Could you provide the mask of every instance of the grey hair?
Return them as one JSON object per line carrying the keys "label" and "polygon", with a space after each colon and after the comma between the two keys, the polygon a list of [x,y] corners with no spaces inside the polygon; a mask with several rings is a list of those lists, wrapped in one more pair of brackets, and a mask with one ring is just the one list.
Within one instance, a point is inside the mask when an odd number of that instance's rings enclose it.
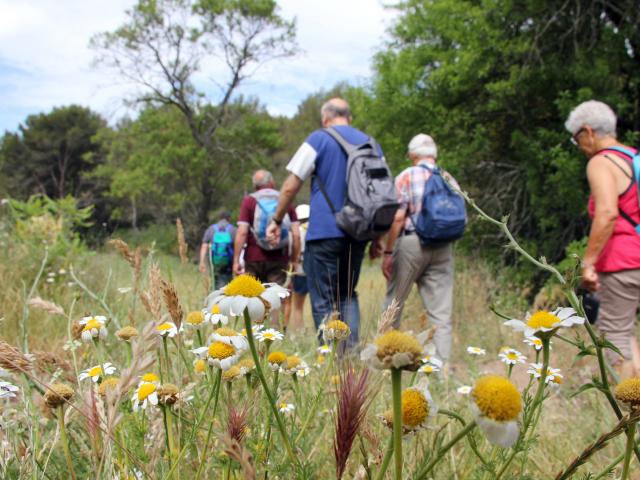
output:
{"label": "grey hair", "polygon": [[346,103],[346,101],[344,105],[337,105],[331,99],[323,104],[320,111],[321,115],[321,118],[333,119],[342,117],[343,118],[351,118],[352,115],[350,107]]}
{"label": "grey hair", "polygon": [[420,158],[430,157],[437,158],[437,147],[432,137],[426,134],[420,133],[413,137],[409,143],[408,148],[408,153],[416,156]]}
{"label": "grey hair", "polygon": [[272,173],[267,170],[262,169],[255,172],[252,178],[252,182],[254,189],[263,188],[273,184],[274,182]]}
{"label": "grey hair", "polygon": [[590,100],[582,103],[572,110],[568,118],[565,123],[565,128],[574,136],[582,127],[589,126],[596,134],[603,135],[608,135],[616,137],[616,131],[617,117],[613,110],[606,104],[602,102],[594,100]]}

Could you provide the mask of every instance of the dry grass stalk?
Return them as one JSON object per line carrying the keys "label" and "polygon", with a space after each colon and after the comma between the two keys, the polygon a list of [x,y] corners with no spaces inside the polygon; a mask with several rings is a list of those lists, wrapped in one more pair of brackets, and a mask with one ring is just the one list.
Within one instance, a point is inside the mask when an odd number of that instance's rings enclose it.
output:
{"label": "dry grass stalk", "polygon": [[336,461],[336,478],[340,480],[344,473],[347,461],[355,439],[363,423],[368,405],[368,382],[369,370],[364,370],[358,375],[353,368],[345,368],[346,372],[341,375],[341,380],[338,391],[338,401],[336,413],[336,431],[334,439],[334,454]]}
{"label": "dry grass stalk", "polygon": [[556,480],[562,480],[570,478],[577,469],[582,465],[594,454],[605,447],[608,443],[611,440],[624,432],[626,427],[640,421],[640,410],[635,410],[629,415],[624,416],[611,431],[601,435],[596,441],[591,444],[577,457],[573,461],[567,468],[556,476]]}
{"label": "dry grass stalk", "polygon": [[188,247],[185,238],[183,225],[180,218],[176,218],[176,223],[178,242],[178,247],[180,259],[182,264],[186,264],[188,261],[187,253]]}
{"label": "dry grass stalk", "polygon": [[202,275],[202,279],[204,290],[206,296],[211,290],[211,278],[208,272],[205,272],[200,275]]}
{"label": "dry grass stalk", "polygon": [[162,280],[160,270],[157,264],[154,263],[149,269],[147,290],[141,293],[140,296],[142,302],[146,310],[153,316],[156,321],[161,321],[162,313],[162,300],[161,296],[162,292]]}
{"label": "dry grass stalk", "polygon": [[32,360],[19,350],[0,338],[0,367],[15,372],[21,373],[32,369]]}
{"label": "dry grass stalk", "polygon": [[133,263],[132,265],[134,273],[133,291],[137,294],[139,291],[140,285],[140,281],[142,266],[142,251],[140,247],[137,247],[134,253]]}
{"label": "dry grass stalk", "polygon": [[245,480],[256,480],[256,471],[253,462],[252,454],[240,443],[236,440],[232,438],[227,434],[224,435],[220,437],[223,447],[224,453],[231,459],[235,461],[240,465],[242,472],[241,478]]}
{"label": "dry grass stalk", "polygon": [[127,243],[120,239],[112,239],[107,242],[114,247],[120,254],[131,266],[131,267],[135,268],[135,254],[131,250]]}
{"label": "dry grass stalk", "polygon": [[61,357],[51,352],[43,351],[34,351],[33,354],[34,364],[38,372],[43,373],[51,373],[56,370],[60,369],[63,373],[63,376],[68,382],[73,383],[77,382],[74,374],[72,365],[67,361]]}
{"label": "dry grass stalk", "polygon": [[400,310],[400,305],[398,301],[394,298],[391,303],[387,308],[382,314],[378,323],[377,328],[377,333],[382,334],[392,329],[397,316]]}
{"label": "dry grass stalk", "polygon": [[241,444],[248,430],[247,418],[249,410],[249,406],[245,404],[242,408],[236,408],[232,406],[229,407],[226,426],[229,437]]}
{"label": "dry grass stalk", "polygon": [[63,308],[53,302],[47,301],[39,297],[29,298],[27,304],[36,309],[44,311],[49,314],[54,315],[66,316]]}
{"label": "dry grass stalk", "polygon": [[184,313],[179,301],[177,293],[175,287],[172,283],[162,280],[162,290],[165,304],[173,322],[179,328],[180,328],[182,320]]}

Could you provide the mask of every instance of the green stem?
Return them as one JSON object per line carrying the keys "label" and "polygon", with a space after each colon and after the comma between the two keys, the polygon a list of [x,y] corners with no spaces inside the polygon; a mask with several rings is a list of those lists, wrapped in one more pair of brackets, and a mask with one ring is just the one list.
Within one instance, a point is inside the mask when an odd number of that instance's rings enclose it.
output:
{"label": "green stem", "polygon": [[[171,477],[174,471],[190,445],[191,445],[200,426],[208,412],[210,404],[215,395],[216,398],[216,408],[222,370],[218,370],[216,381],[212,386],[210,394],[203,409],[201,414],[193,428],[187,441],[180,452],[174,464],[168,473],[162,478],[166,480]],[[213,418],[215,415],[215,406],[214,408],[214,412],[212,416]]]}
{"label": "green stem", "polygon": [[61,440],[63,447],[64,454],[71,479],[74,480],[76,479],[75,474],[73,469],[73,465],[70,452],[68,438],[66,432],[66,428],[64,422],[64,417],[63,404],[58,409],[58,418],[59,426],[61,434]]}
{"label": "green stem", "polygon": [[403,465],[402,450],[402,408],[401,404],[402,386],[402,370],[391,368],[392,391],[393,411],[393,438],[394,448],[395,470],[395,480],[402,480],[402,469]]}
{"label": "green stem", "polygon": [[635,432],[636,428],[636,424],[634,423],[629,425],[627,431],[627,440],[624,459],[623,470],[621,480],[627,480],[629,474],[629,470],[634,443]]}
{"label": "green stem", "polygon": [[394,452],[394,448],[393,435],[389,440],[383,460],[378,473],[375,480],[383,480],[389,465],[391,457]]}
{"label": "green stem", "polygon": [[416,480],[425,479],[427,475],[452,447],[471,432],[476,426],[476,421],[471,421],[450,441],[439,449],[437,455],[415,476]]}
{"label": "green stem", "polygon": [[244,314],[244,320],[247,337],[250,349],[256,368],[256,373],[257,373],[266,395],[267,395],[270,407],[275,418],[285,447],[290,460],[292,463],[299,466],[299,462],[293,451],[289,437],[286,431],[284,423],[278,411],[275,398],[269,387],[262,370],[260,359],[256,348],[251,325],[251,320],[247,309],[245,307]]}
{"label": "green stem", "polygon": [[[598,474],[592,480],[599,480],[609,476],[613,470],[625,457],[626,452],[621,454],[617,457]],[[636,448],[640,445],[640,440],[635,440],[635,446]]]}
{"label": "green stem", "polygon": [[[203,469],[206,462],[206,454],[211,437],[213,429],[214,420],[217,409],[219,398],[219,393],[222,380],[222,370],[218,368],[212,391],[215,390],[215,397],[212,418],[210,422],[203,450],[202,451],[202,457],[199,463],[200,463],[196,476],[196,480],[200,478]],[[212,399],[210,395],[209,400]]]}

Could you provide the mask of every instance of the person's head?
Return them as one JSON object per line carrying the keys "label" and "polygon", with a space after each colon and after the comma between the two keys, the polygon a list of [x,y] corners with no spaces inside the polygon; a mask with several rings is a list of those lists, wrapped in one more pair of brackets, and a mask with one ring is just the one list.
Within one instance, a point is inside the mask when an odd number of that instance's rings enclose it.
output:
{"label": "person's head", "polygon": [[255,191],[265,188],[275,188],[275,182],[272,175],[268,170],[260,169],[255,172],[252,178],[252,184]]}
{"label": "person's head", "polygon": [[223,210],[219,215],[218,221],[219,220],[225,220],[228,222],[232,221],[231,220],[231,214],[229,211]]}
{"label": "person's head", "polygon": [[351,124],[352,116],[350,108],[348,104],[344,99],[336,97],[329,100],[322,105],[321,110],[321,114],[322,126],[325,128],[335,125],[347,125]]}
{"label": "person's head", "polygon": [[427,159],[432,159],[435,161],[437,158],[437,147],[432,137],[421,132],[412,138],[408,145],[408,155],[413,164],[417,164],[420,160]]}
{"label": "person's head", "polygon": [[572,142],[577,145],[580,149],[587,157],[591,157],[606,146],[616,142],[616,129],[617,117],[613,110],[606,104],[599,101],[591,100],[582,103],[575,108],[570,114],[565,123],[565,127],[570,133],[572,137]]}

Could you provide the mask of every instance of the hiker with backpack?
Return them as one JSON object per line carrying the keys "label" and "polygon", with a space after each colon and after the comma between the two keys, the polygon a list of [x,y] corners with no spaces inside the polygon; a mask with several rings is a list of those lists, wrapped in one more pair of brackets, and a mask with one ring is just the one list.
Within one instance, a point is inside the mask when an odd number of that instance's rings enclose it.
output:
{"label": "hiker with backpack", "polygon": [[636,334],[636,318],[640,300],[640,205],[639,201],[640,156],[637,149],[621,144],[616,137],[617,116],[607,104],[591,100],[578,105],[570,114],[565,124],[566,129],[572,134],[571,141],[589,158],[586,168],[587,177],[591,192],[588,209],[592,224],[582,263],[582,281],[586,288],[593,292],[597,291],[600,302],[595,325],[620,352],[622,356],[610,349],[605,350],[608,360],[617,370],[622,379],[640,375],[640,350]]}
{"label": "hiker with backpack", "polygon": [[[290,207],[282,218],[282,229],[286,232],[278,242],[272,243],[267,240],[267,227],[271,222],[279,201],[280,193],[275,187],[275,182],[271,173],[266,170],[259,170],[254,173],[252,181],[254,192],[244,197],[241,204],[234,250],[233,265],[233,272],[237,275],[244,273],[252,275],[264,283],[276,283],[284,287],[287,280],[287,271],[296,269],[300,253],[300,242],[299,231],[296,214],[294,208]],[[244,256],[244,267],[240,263],[240,253],[245,247]],[[289,239],[291,239],[291,256],[289,252]]]}
{"label": "hiker with backpack", "polygon": [[417,134],[408,144],[408,156],[412,164],[397,176],[395,182],[398,201],[400,205],[386,240],[382,266],[383,273],[388,282],[384,308],[388,307],[394,299],[399,303],[399,310],[395,318],[394,327],[399,328],[404,304],[415,282],[426,310],[430,324],[436,327],[434,341],[438,358],[446,362],[450,356],[452,339],[453,261],[453,242],[462,236],[466,222],[466,212],[463,198],[446,182],[458,186],[450,174],[440,169],[437,164],[437,148],[433,139],[427,134]]}
{"label": "hiker with backpack", "polygon": [[[321,107],[322,128],[311,133],[297,151],[287,166],[290,173],[282,187],[280,201],[268,231],[272,242],[281,239],[284,215],[305,181],[311,177],[310,214],[305,246],[304,271],[308,278],[308,284],[314,322],[317,329],[336,312],[351,329],[350,338],[340,344],[348,348],[356,346],[359,336],[360,314],[356,288],[367,243],[385,233],[391,225],[397,206],[392,177],[379,146],[373,139],[351,125],[351,112],[346,100],[334,97]],[[379,256],[378,242],[373,242],[370,257]]]}
{"label": "hiker with backpack", "polygon": [[231,216],[229,212],[224,212],[219,216],[219,221],[208,227],[203,236],[200,252],[199,271],[203,273],[207,273],[207,265],[210,265],[213,273],[215,289],[219,289],[230,282],[232,278],[232,268],[234,249],[234,241],[236,232],[236,228],[231,222]]}

